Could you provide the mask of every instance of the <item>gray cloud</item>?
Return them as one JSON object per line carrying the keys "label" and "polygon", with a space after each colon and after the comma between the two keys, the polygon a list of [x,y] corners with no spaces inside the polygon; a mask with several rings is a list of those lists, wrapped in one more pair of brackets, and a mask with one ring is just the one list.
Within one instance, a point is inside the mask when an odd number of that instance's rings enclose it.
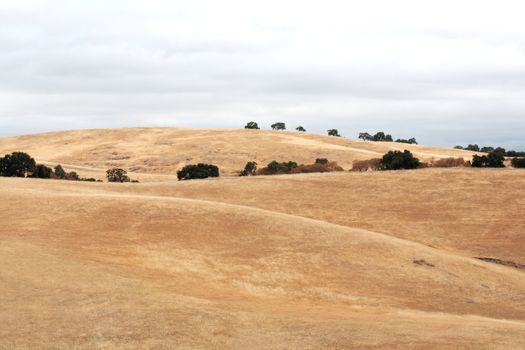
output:
{"label": "gray cloud", "polygon": [[170,1],[95,1],[85,2],[52,0],[5,2],[0,6],[0,135],[78,128],[153,125],[192,127],[239,127],[249,120],[256,120],[265,126],[280,119],[291,126],[304,125],[309,131],[323,133],[334,126],[351,138],[361,131],[385,130],[399,137],[416,136],[421,142],[437,145],[452,145],[473,142],[525,149],[521,131],[525,125],[525,27],[520,15],[524,6],[517,1],[504,1],[497,6],[468,0],[459,4],[448,0],[433,4],[404,0],[393,5],[385,0],[356,5],[346,1],[332,1],[322,4],[316,1],[256,2],[202,0],[182,3]]}

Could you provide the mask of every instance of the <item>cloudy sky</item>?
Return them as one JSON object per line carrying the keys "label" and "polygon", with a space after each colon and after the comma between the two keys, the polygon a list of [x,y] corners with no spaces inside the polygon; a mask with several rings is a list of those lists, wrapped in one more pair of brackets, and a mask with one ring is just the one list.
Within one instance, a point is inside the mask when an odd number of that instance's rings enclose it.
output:
{"label": "cloudy sky", "polygon": [[477,143],[525,149],[525,6],[523,1],[439,0],[296,1],[170,0],[116,1],[0,0],[0,135],[83,128],[137,126],[220,127],[241,127],[251,119],[266,127],[276,121],[284,121],[291,128],[301,124],[310,132],[325,133],[327,128],[337,128],[345,136],[355,138],[360,131],[385,131],[402,138],[415,137],[422,143],[434,145]]}

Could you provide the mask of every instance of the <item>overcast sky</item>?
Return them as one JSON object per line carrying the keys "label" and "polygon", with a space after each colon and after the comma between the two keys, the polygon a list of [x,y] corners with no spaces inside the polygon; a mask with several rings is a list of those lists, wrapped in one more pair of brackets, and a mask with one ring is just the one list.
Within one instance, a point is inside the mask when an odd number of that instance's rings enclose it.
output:
{"label": "overcast sky", "polygon": [[274,121],[284,121],[290,129],[302,124],[310,132],[325,133],[327,128],[337,128],[344,136],[355,138],[360,131],[385,131],[401,138],[416,137],[420,143],[450,146],[469,143],[500,145],[510,148],[525,149],[525,6],[523,1],[443,0],[289,1],[172,0],[116,1],[0,0],[0,135],[6,135],[66,129],[135,126],[218,127],[242,127],[252,119],[266,128]]}

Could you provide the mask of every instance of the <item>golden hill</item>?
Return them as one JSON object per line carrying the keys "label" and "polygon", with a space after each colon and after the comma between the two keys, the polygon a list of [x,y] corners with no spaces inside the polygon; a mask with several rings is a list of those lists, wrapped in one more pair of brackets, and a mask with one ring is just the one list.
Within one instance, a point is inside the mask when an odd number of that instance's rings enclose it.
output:
{"label": "golden hill", "polygon": [[[181,182],[171,175],[183,162],[163,158],[160,144],[170,136],[176,140],[165,150],[186,150],[199,158],[222,139],[216,158],[192,161],[210,161],[233,171],[243,166],[248,150],[266,149],[275,155],[292,153],[284,158],[307,162],[320,156],[333,159],[347,166],[363,152],[383,153],[390,147],[411,148],[419,157],[466,156],[468,152],[406,145],[366,143],[313,135],[243,130],[124,129],[54,133],[0,139],[1,151],[23,150],[41,161],[67,164],[101,176],[105,168],[114,165],[106,156],[125,148],[129,158],[116,160],[127,169],[147,159],[157,159],[159,164],[148,163],[134,175],[147,181],[137,184],[88,183],[53,180],[0,178],[0,302],[0,349],[96,349],[525,349],[525,269],[477,260],[481,256],[524,265],[525,229],[525,172],[518,169],[427,169],[391,172],[341,173],[222,178]],[[252,137],[269,140],[243,146]],[[41,137],[40,148],[32,144]],[[226,143],[232,137],[234,147]]]}
{"label": "golden hill", "polygon": [[172,175],[185,164],[202,162],[217,164],[224,175],[233,174],[243,169],[246,161],[255,161],[264,165],[273,160],[284,161],[292,160],[299,163],[310,164],[317,158],[327,158],[337,162],[346,169],[351,168],[352,160],[376,158],[391,150],[400,150],[409,149],[417,156],[426,161],[450,156],[471,158],[473,153],[461,150],[384,142],[365,142],[346,139],[305,133],[238,129],[188,129],[166,128],[129,128],[127,129],[101,129],[59,132],[12,137],[0,138],[0,154],[21,151],[31,154],[37,161],[52,164],[62,163],[77,171],[83,176],[103,176],[106,169],[113,167],[122,167],[132,172],[141,173]]}

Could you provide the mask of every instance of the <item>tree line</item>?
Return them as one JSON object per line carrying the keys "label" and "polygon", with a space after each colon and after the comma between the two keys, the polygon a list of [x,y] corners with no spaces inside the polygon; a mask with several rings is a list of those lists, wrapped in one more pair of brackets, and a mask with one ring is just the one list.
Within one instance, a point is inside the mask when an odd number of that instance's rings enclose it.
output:
{"label": "tree line", "polygon": [[[418,144],[415,138],[413,137],[409,139],[401,139],[399,138],[394,141],[392,135],[380,131],[373,135],[372,135],[367,132],[360,132],[358,138],[364,141],[387,142],[394,142],[410,144]],[[286,124],[283,122],[277,122],[270,125],[272,130],[286,130]],[[254,129],[259,130],[260,128],[257,122],[251,121],[245,125],[244,129]],[[330,136],[340,137],[342,136],[337,129],[333,128],[327,130],[327,135]],[[299,132],[306,132],[306,130],[303,126],[299,126],[294,129]]]}
{"label": "tree line", "polygon": [[459,145],[454,147],[455,149],[466,150],[470,151],[477,152],[489,153],[495,151],[499,153],[503,153],[504,156],[509,157],[525,157],[525,151],[506,150],[505,148],[488,146],[481,147],[477,144],[470,144],[464,147]]}
{"label": "tree line", "polygon": [[[286,124],[283,122],[276,122],[270,126],[272,130],[286,130]],[[244,128],[247,129],[252,129],[259,130],[260,128],[257,122],[251,121],[246,124]],[[338,130],[336,129],[328,129],[326,133],[330,136],[341,137]],[[306,132],[306,129],[302,126],[298,126],[294,129],[299,132]]]}
{"label": "tree line", "polygon": [[[37,178],[42,179],[54,179],[75,181],[102,182],[94,178],[82,178],[74,171],[66,172],[60,163],[53,168],[51,168],[43,164],[39,164],[28,154],[24,152],[14,152],[3,157],[0,157],[0,176],[5,177]],[[106,176],[109,182],[139,182],[136,180],[132,180],[126,175],[127,173],[124,169],[114,168],[107,170]]]}

